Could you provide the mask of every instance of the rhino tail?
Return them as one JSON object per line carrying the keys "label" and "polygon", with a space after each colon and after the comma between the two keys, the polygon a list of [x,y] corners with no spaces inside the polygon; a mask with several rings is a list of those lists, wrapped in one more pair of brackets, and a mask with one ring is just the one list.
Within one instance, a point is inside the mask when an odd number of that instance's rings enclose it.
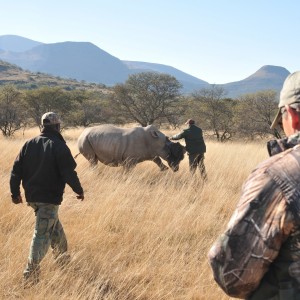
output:
{"label": "rhino tail", "polygon": [[74,159],[76,159],[81,153],[80,152],[74,156]]}

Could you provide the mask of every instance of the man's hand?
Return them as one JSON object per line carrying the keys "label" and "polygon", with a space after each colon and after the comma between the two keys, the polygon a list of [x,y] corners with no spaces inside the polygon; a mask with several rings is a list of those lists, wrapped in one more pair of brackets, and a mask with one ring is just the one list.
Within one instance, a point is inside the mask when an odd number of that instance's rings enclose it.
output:
{"label": "man's hand", "polygon": [[12,196],[12,201],[14,204],[18,204],[23,202],[21,195],[17,195],[19,196]]}
{"label": "man's hand", "polygon": [[83,199],[84,201],[84,194],[83,193],[81,194],[76,196],[76,198],[82,201]]}

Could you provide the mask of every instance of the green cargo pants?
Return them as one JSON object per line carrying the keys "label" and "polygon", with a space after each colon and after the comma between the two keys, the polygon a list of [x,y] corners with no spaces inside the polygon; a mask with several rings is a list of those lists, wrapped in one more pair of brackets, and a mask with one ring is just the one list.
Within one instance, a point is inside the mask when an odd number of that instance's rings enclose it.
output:
{"label": "green cargo pants", "polygon": [[31,203],[33,202],[27,204],[32,207],[34,210],[36,218],[35,229],[30,248],[30,251],[27,264],[23,274],[25,279],[29,279],[31,277],[35,277],[34,280],[38,281],[39,269],[39,264],[45,256],[51,244],[53,251],[54,258],[58,258],[59,256],[67,251],[67,242],[65,234],[62,226],[58,218],[58,211],[59,205],[50,204],[44,203]]}

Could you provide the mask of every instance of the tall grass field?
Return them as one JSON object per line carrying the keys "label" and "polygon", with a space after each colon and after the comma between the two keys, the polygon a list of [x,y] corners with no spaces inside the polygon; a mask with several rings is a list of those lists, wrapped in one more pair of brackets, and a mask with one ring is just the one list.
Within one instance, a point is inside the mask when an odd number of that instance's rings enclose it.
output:
{"label": "tall grass field", "polygon": [[[41,281],[32,288],[24,289],[22,285],[22,273],[26,263],[34,228],[35,218],[33,210],[27,206],[23,195],[24,204],[12,205],[9,187],[10,174],[14,159],[26,140],[33,137],[39,133],[38,129],[30,129],[10,139],[0,138],[0,299],[94,300],[98,299],[113,300],[200,300],[229,299],[215,283],[207,258],[207,253],[215,239],[223,232],[239,198],[242,184],[258,163],[268,157],[265,143],[245,143],[241,142],[223,143],[207,141],[207,151],[205,161],[209,181],[203,185],[199,172],[193,177],[189,172],[187,155],[182,162],[178,172],[166,171],[162,172],[152,161],[140,163],[132,172],[124,173],[121,167],[109,167],[100,163],[92,169],[82,155],[77,157],[77,171],[85,192],[84,202],[77,200],[72,190],[67,186],[59,212],[59,216],[67,236],[72,260],[64,269],[55,264],[50,248],[41,265]],[[68,129],[62,133],[73,155],[78,153],[76,141],[83,129]],[[176,132],[161,130],[168,136]]]}

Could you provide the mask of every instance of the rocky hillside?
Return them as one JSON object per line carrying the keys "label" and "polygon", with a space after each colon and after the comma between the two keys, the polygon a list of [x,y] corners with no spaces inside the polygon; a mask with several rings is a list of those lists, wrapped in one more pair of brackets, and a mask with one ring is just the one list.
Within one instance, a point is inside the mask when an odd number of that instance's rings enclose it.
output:
{"label": "rocky hillside", "polygon": [[67,90],[82,89],[91,89],[104,91],[108,89],[104,85],[100,84],[96,84],[84,82],[80,82],[76,80],[66,79],[56,76],[52,76],[48,74],[38,72],[34,72],[26,71],[21,68],[17,66],[0,60],[0,86],[3,85],[11,84],[15,85],[20,88],[25,89],[32,89],[45,86],[55,87],[59,87],[63,88]]}

